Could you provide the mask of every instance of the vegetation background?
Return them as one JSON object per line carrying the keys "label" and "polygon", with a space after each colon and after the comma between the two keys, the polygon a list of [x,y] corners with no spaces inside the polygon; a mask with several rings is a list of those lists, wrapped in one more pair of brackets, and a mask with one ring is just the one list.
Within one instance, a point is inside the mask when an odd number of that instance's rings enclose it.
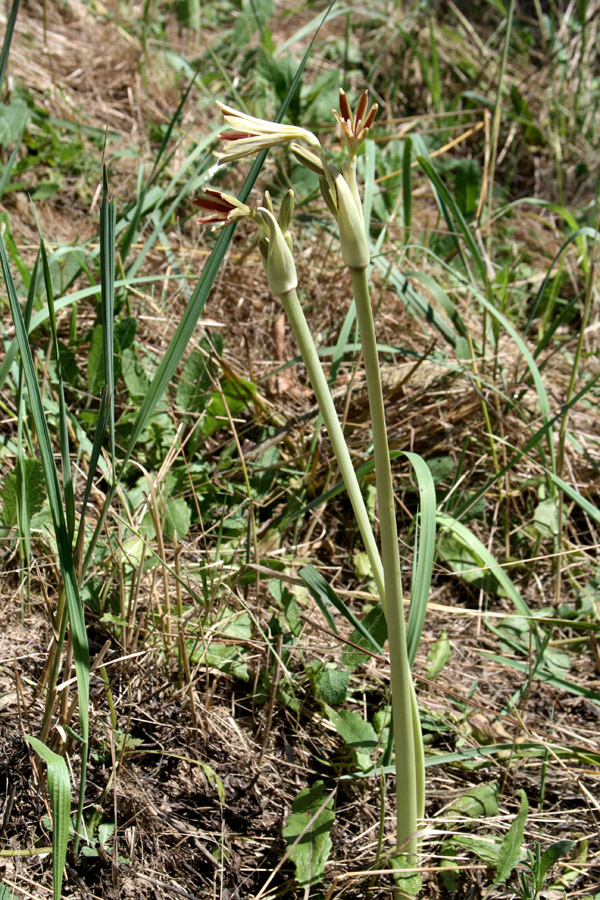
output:
{"label": "vegetation background", "polygon": [[[0,897],[154,898],[387,897],[394,891],[431,897],[600,897],[598,722],[600,706],[598,507],[600,451],[597,252],[600,67],[597,0],[368,3],[325,4],[232,0],[127,3],[110,0],[22,0],[11,32],[16,3],[2,5],[0,192],[3,258],[0,454],[0,718]],[[334,158],[341,148],[331,112],[340,85],[354,98],[366,87],[380,110],[361,159],[391,447],[422,454],[437,486],[438,529],[428,615],[414,668],[427,750],[428,796],[421,874],[394,872],[394,822],[387,672],[385,633],[362,547],[289,329],[267,288],[254,236],[240,226],[230,244],[197,226],[193,198],[207,185],[238,193],[245,169],[217,168],[218,99],[270,119],[288,96],[288,120],[317,132]],[[360,358],[336,236],[319,198],[317,180],[284,151],[270,153],[251,196],[296,189],[295,243],[302,295],[373,516],[369,421]],[[407,596],[418,529],[419,491],[399,454],[395,472]],[[75,834],[78,790],[85,781],[81,826]],[[293,78],[314,37],[299,86]]]}

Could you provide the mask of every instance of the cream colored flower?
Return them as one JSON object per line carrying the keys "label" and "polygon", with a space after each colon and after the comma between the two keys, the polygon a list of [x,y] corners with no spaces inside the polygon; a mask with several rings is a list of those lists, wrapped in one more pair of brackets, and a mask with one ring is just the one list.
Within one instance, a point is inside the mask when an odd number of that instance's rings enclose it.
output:
{"label": "cream colored flower", "polygon": [[271,122],[251,116],[218,102],[219,107],[228,125],[234,130],[230,132],[224,132],[219,136],[225,141],[219,162],[229,162],[253,155],[263,150],[292,141],[301,141],[320,151],[320,144],[317,137],[308,130],[295,126]]}

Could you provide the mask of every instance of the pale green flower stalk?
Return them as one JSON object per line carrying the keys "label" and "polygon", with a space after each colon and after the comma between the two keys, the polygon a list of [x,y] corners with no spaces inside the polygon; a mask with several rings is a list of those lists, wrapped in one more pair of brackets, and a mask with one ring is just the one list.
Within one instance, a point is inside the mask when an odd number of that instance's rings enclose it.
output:
{"label": "pale green flower stalk", "polygon": [[235,197],[208,188],[203,195],[194,200],[195,205],[208,214],[197,221],[202,224],[224,225],[241,218],[254,219],[260,230],[259,245],[271,292],[281,300],[303,358],[311,384],[315,393],[352,506],[368,557],[379,596],[385,609],[385,589],[384,576],[379,552],[363,497],[324,372],[296,290],[298,282],[292,251],[292,240],[289,228],[293,214],[293,192],[289,191],[282,204],[278,221],[275,216],[270,196],[266,192],[262,206],[256,211],[238,201]]}
{"label": "pale green flower stalk", "polygon": [[[423,747],[417,702],[408,659],[396,517],[391,466],[376,340],[367,274],[370,255],[356,173],[356,155],[375,117],[377,106],[368,109],[367,91],[362,95],[353,114],[345,93],[340,90],[340,111],[333,113],[341,127],[348,157],[341,171],[328,164],[318,138],[305,129],[265,122],[221,105],[226,120],[236,131],[222,134],[226,141],[222,161],[236,160],[266,148],[289,142],[296,157],[319,176],[323,198],[339,225],[342,255],[351,275],[364,360],[372,424],[384,584],[377,583],[388,626],[396,771],[397,823],[396,847],[410,865],[416,864],[418,848],[417,830],[424,813],[425,776]],[[271,289],[280,296],[303,355],[353,505],[350,483],[355,475],[335,410],[326,412],[332,401],[296,292],[297,281],[291,275],[291,238],[285,236],[289,221],[282,230],[271,210],[264,207],[260,211],[269,234],[262,250]],[[341,461],[346,455],[352,471],[346,478]],[[360,528],[370,560],[374,553]]]}

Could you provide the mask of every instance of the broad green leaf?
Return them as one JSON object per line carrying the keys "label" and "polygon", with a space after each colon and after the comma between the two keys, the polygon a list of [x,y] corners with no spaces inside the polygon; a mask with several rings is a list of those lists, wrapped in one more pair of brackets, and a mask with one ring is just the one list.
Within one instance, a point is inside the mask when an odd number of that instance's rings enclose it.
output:
{"label": "broad green leaf", "polygon": [[[46,496],[46,491],[44,487],[44,470],[41,461],[34,459],[22,459],[24,482],[24,494],[27,498],[28,510],[30,519],[42,509]],[[2,506],[2,519],[5,526],[13,526],[17,520],[17,474],[14,470],[2,479],[2,490],[1,494]]]}
{"label": "broad green leaf", "polygon": [[30,117],[29,109],[24,100],[17,99],[9,104],[0,104],[0,146],[7,147],[14,143],[18,138],[22,131],[24,125]]}
{"label": "broad green leaf", "polygon": [[63,872],[65,864],[69,835],[71,800],[71,786],[68,768],[64,758],[55,753],[34,737],[26,736],[26,739],[33,749],[46,764],[49,796],[52,815],[53,880],[53,900],[60,900],[61,896]]}
{"label": "broad green leaf", "polygon": [[444,815],[459,814],[474,819],[481,819],[496,816],[498,812],[498,783],[476,785],[452,802]]}
{"label": "broad green leaf", "polygon": [[562,840],[552,844],[546,849],[542,855],[538,872],[536,873],[539,889],[543,887],[545,876],[550,868],[561,858],[567,855],[575,846],[576,842],[571,840]]}
{"label": "broad green leaf", "polygon": [[523,842],[523,835],[528,813],[528,803],[526,793],[521,789],[521,802],[520,809],[503,840],[499,852],[495,878],[493,882],[494,886],[502,884],[507,880],[516,865],[524,857]]}
{"label": "broad green leaf", "polygon": [[203,345],[208,342],[203,341],[200,348],[193,350],[184,364],[181,376],[178,382],[176,398],[178,406],[184,411],[190,413],[200,413],[204,411],[212,385],[211,369],[209,363],[209,348]]}
{"label": "broad green leaf", "polygon": [[347,695],[349,679],[349,670],[332,669],[326,668],[317,684],[317,692],[319,697],[328,705],[333,704],[338,705],[345,702]]}
{"label": "broad green leaf", "polygon": [[300,886],[313,886],[321,880],[332,846],[330,834],[335,815],[331,808],[333,801],[333,795],[328,800],[323,781],[317,781],[314,785],[299,792],[292,804],[292,812],[286,821],[282,834],[289,848],[288,853],[296,868],[296,877]]}
{"label": "broad green leaf", "polygon": [[422,887],[422,880],[419,872],[409,870],[415,866],[405,855],[399,855],[389,858],[388,862],[393,871],[394,879],[400,890],[400,897],[415,897],[420,894]]}
{"label": "broad green leaf", "polygon": [[171,498],[166,501],[165,507],[164,526],[164,532],[168,540],[174,540],[175,534],[179,540],[187,535],[190,529],[191,517],[191,510],[186,501],[182,498]]}
{"label": "broad green leaf", "polygon": [[132,401],[138,401],[146,396],[150,386],[150,377],[142,362],[138,357],[133,346],[123,352],[122,357],[122,374]]}
{"label": "broad green leaf", "polygon": [[453,836],[452,843],[456,846],[473,853],[481,860],[490,865],[498,866],[498,863],[501,845],[495,838],[469,834],[458,834]]}
{"label": "broad green leaf", "polygon": [[334,726],[338,734],[350,748],[369,751],[374,749],[378,741],[377,735],[372,725],[364,719],[359,713],[344,709],[338,712],[325,705],[325,711],[328,719]]}
{"label": "broad green leaf", "polygon": [[[560,530],[559,517],[559,506],[557,498],[552,498],[539,502],[534,511],[533,523],[538,533],[544,538],[549,539],[553,539],[558,535]],[[567,517],[563,516],[563,524]]]}

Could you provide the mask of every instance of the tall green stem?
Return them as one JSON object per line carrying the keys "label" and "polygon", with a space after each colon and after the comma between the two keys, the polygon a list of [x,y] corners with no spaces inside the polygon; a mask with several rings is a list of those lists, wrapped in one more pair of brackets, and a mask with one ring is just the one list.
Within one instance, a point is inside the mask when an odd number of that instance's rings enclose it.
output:
{"label": "tall green stem", "polygon": [[312,386],[331,441],[334,452],[352,505],[373,573],[379,595],[385,611],[385,583],[381,560],[363,497],[329,388],[310,330],[302,309],[296,290],[291,290],[281,295],[280,297],[300,350]]}
{"label": "tall green stem", "polygon": [[399,551],[391,466],[376,340],[366,269],[350,269],[358,319],[366,376],[373,435],[377,497],[384,576],[390,659],[396,769],[397,815],[397,848],[412,861],[416,861],[418,820],[424,813],[424,758],[418,710],[407,652]]}

